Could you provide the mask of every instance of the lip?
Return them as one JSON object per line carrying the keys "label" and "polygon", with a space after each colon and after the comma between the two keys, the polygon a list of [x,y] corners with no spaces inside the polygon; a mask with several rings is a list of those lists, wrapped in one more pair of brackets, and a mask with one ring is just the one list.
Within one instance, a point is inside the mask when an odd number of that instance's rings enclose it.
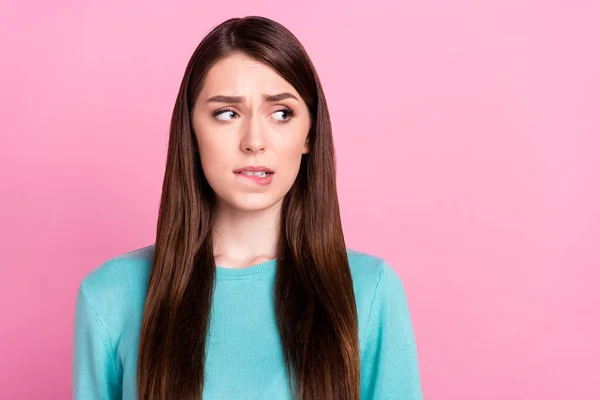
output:
{"label": "lip", "polygon": [[244,166],[246,167],[239,168],[233,171],[235,174],[240,173],[244,171],[253,171],[251,172],[264,171],[273,175],[274,171],[267,167],[263,166]]}
{"label": "lip", "polygon": [[273,173],[269,174],[265,177],[253,176],[255,175],[251,176],[241,173],[235,173],[236,177],[238,177],[244,181],[247,182],[252,182],[261,186],[267,186],[272,183],[273,177]]}

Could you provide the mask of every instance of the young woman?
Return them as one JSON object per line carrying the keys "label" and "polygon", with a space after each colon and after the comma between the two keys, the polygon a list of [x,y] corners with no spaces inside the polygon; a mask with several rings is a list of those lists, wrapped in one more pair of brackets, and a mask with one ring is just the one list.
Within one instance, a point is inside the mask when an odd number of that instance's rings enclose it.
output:
{"label": "young woman", "polygon": [[415,342],[403,287],[397,274],[383,259],[346,248],[341,225],[336,186],[333,140],[327,105],[316,70],[298,39],[282,25],[261,16],[227,20],[210,32],[194,52],[185,71],[172,116],[167,159],[155,244],[110,259],[84,278],[79,288],[75,321],[73,388],[75,399],[301,399],[305,400],[418,399],[422,397]]}

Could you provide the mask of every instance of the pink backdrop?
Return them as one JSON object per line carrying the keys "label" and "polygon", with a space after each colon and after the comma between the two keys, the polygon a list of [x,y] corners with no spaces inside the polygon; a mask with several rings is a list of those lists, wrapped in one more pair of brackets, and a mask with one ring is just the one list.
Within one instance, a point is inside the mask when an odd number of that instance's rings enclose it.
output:
{"label": "pink backdrop", "polygon": [[348,246],[384,257],[400,272],[406,286],[418,344],[425,398],[430,399],[600,399],[597,381],[600,368],[599,274],[600,260],[600,76],[600,6],[584,1],[401,1],[291,2],[269,1],[187,2],[154,4],[115,1],[72,1],[0,3],[1,106],[0,111],[0,240],[2,257],[0,283],[0,399],[70,398],[72,324],[77,286],[83,276],[108,258],[153,241],[166,149],[169,118],[185,64],[200,39],[214,25],[231,16],[261,14],[278,20],[295,32],[310,53],[320,73],[331,108],[338,157],[340,197]]}

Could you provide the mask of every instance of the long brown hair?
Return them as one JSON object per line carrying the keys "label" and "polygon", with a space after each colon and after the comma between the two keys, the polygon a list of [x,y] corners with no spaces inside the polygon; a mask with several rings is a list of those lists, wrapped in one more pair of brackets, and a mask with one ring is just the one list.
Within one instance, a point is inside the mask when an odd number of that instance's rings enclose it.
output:
{"label": "long brown hair", "polygon": [[140,400],[201,399],[204,382],[205,347],[216,271],[211,232],[214,215],[215,195],[203,174],[190,117],[208,69],[217,61],[235,52],[241,52],[274,69],[298,91],[310,110],[309,154],[303,155],[297,179],[283,199],[274,294],[276,317],[291,388],[297,399],[326,400],[359,400],[360,368],[357,313],[352,281],[341,224],[335,177],[335,159],[330,118],[322,87],[314,67],[304,48],[293,34],[279,23],[263,17],[232,18],[215,27],[199,44],[187,65],[172,114],[166,168],[159,211],[155,249],[141,329],[137,374],[138,396]]}

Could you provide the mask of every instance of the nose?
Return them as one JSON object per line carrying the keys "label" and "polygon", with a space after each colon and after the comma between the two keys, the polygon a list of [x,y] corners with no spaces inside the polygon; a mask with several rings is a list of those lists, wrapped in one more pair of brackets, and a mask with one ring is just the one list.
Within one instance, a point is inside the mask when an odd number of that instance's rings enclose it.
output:
{"label": "nose", "polygon": [[260,123],[259,118],[253,117],[249,117],[245,126],[241,129],[244,129],[242,139],[240,144],[242,151],[249,153],[259,152],[264,151],[265,147],[265,138],[263,134],[263,128]]}

